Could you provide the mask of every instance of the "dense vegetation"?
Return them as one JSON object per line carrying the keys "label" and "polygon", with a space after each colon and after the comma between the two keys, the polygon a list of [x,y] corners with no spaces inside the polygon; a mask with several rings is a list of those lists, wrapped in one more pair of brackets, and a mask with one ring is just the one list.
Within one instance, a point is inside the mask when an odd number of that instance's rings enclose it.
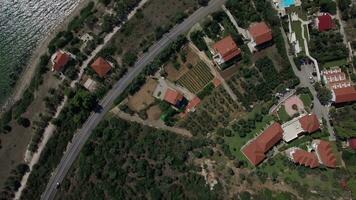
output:
{"label": "dense vegetation", "polygon": [[15,169],[11,171],[11,176],[6,180],[5,185],[2,192],[1,191],[0,198],[1,200],[10,199],[14,196],[14,193],[18,190],[21,185],[21,180],[24,174],[29,171],[29,168],[27,164],[18,164]]}
{"label": "dense vegetation", "polygon": [[310,38],[311,36],[310,45],[310,51],[313,57],[315,57],[319,62],[324,63],[329,61],[343,59],[343,58],[347,58],[348,54],[348,50],[343,43],[343,39],[340,33],[332,31],[322,32],[321,33],[315,30],[310,32]]}
{"label": "dense vegetation", "polygon": [[356,121],[355,123],[356,115],[356,104],[352,104],[354,105],[349,105],[344,107],[335,109],[331,113],[333,125],[335,127],[336,133],[336,134],[339,138],[344,139],[354,137],[356,137]]}
{"label": "dense vegetation", "polygon": [[212,143],[209,140],[196,138],[192,139],[186,139],[178,136],[173,133],[166,132],[146,127],[133,123],[129,123],[115,118],[111,118],[102,122],[95,130],[92,136],[83,149],[75,166],[69,174],[70,176],[65,180],[59,193],[57,199],[129,199],[133,198],[138,199],[217,199],[221,198],[223,194],[219,193],[219,188],[217,185],[214,191],[210,191],[202,176],[197,174],[201,168],[192,164],[193,152],[202,150]]}

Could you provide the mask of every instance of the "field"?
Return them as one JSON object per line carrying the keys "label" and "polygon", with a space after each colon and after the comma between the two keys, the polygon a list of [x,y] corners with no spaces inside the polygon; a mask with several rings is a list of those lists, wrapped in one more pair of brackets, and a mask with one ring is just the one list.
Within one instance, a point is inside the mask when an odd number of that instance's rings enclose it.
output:
{"label": "field", "polygon": [[182,76],[176,83],[186,88],[190,91],[196,94],[200,91],[213,79],[213,75],[211,73],[209,68],[206,64],[201,61],[196,65],[187,73]]}
{"label": "field", "polygon": [[156,0],[148,1],[140,11],[127,23],[125,25],[122,30],[115,35],[115,39],[112,44],[118,47],[116,54],[118,56],[118,60],[122,59],[123,55],[128,52],[139,55],[149,47],[167,31],[178,21],[180,16],[183,16],[187,13],[191,13],[197,5],[196,1],[186,0],[178,1]]}
{"label": "field", "polygon": [[128,104],[127,104],[130,109],[134,111],[138,112],[146,108],[150,105],[155,101],[154,97],[152,95],[157,85],[157,81],[152,79],[148,79],[145,84],[145,85],[142,86],[140,90],[131,97],[129,97]]}

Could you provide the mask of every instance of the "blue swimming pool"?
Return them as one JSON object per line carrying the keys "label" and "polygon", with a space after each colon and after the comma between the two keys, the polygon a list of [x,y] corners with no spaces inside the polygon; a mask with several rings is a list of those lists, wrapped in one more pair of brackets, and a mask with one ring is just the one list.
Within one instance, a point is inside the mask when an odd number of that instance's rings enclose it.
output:
{"label": "blue swimming pool", "polygon": [[282,6],[285,8],[289,7],[295,4],[295,0],[281,0]]}

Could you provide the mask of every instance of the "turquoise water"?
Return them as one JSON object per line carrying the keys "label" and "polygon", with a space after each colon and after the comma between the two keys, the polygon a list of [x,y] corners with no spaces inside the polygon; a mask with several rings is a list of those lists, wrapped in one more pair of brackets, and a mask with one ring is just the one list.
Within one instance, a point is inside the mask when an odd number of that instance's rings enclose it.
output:
{"label": "turquoise water", "polygon": [[42,39],[70,14],[78,4],[80,0],[0,0],[0,105],[3,104],[6,99],[10,94],[15,81],[14,77],[18,74],[20,70],[16,70],[24,67],[34,49]]}
{"label": "turquoise water", "polygon": [[285,8],[289,7],[295,4],[295,0],[282,0],[282,4],[284,5],[281,5]]}

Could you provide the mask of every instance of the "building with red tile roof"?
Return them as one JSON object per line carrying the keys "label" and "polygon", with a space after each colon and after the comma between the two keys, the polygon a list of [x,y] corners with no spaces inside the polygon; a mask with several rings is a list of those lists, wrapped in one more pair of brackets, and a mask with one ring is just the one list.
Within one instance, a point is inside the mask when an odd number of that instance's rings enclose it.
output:
{"label": "building with red tile roof", "polygon": [[221,80],[219,78],[215,77],[212,81],[213,84],[215,88],[221,85]]}
{"label": "building with red tile roof", "polygon": [[106,76],[109,71],[110,71],[112,67],[110,63],[103,58],[102,57],[98,57],[91,65],[91,68],[97,73],[100,78],[102,78]]}
{"label": "building with red tile roof", "polygon": [[65,66],[69,61],[71,58],[70,54],[67,53],[61,50],[58,50],[52,57],[51,59],[52,63],[52,71],[56,71],[59,72],[63,70]]}
{"label": "building with red tile roof", "polygon": [[315,168],[319,166],[320,165],[316,154],[312,152],[308,152],[299,148],[293,147],[294,148],[287,149],[286,152],[288,156],[293,162],[303,166],[311,168]]}
{"label": "building with red tile roof", "polygon": [[320,163],[330,168],[335,168],[336,166],[336,158],[333,152],[331,144],[329,142],[322,140],[314,140],[312,143],[312,147],[314,148]]}
{"label": "building with red tile roof", "polygon": [[186,113],[190,112],[194,112],[196,108],[200,103],[201,101],[199,97],[196,97],[191,100],[189,102],[186,107],[185,112]]}
{"label": "building with red tile roof", "polygon": [[254,41],[255,45],[258,46],[267,42],[271,41],[273,37],[272,36],[272,32],[265,22],[258,22],[260,23],[255,23],[251,24],[248,30],[251,36]]}
{"label": "building with red tile roof", "polygon": [[320,129],[320,124],[319,120],[315,114],[306,114],[297,117],[287,122],[282,125],[283,133],[283,139],[284,141],[289,142],[299,137],[300,136],[305,133],[309,133],[310,134]]}
{"label": "building with red tile roof", "polygon": [[265,131],[250,142],[241,149],[242,152],[251,163],[252,164],[256,166],[262,162],[265,158],[265,153],[267,152],[282,139],[283,129],[282,129],[280,124],[278,123],[273,123],[272,125],[268,127]]}
{"label": "building with red tile roof", "polygon": [[168,88],[166,91],[164,98],[165,101],[173,105],[177,105],[182,99],[183,101],[184,96],[182,94],[175,90]]}
{"label": "building with red tile roof", "polygon": [[353,102],[356,101],[356,91],[354,86],[349,86],[349,87],[334,89],[333,92],[335,98],[334,102],[337,104],[349,102]]}
{"label": "building with red tile roof", "polygon": [[348,139],[348,144],[351,149],[356,150],[356,137]]}
{"label": "building with red tile roof", "polygon": [[229,61],[238,56],[241,54],[241,50],[240,49],[235,42],[231,36],[227,36],[213,45],[214,61],[219,65]]}
{"label": "building with red tile roof", "polygon": [[324,80],[323,78],[324,81],[332,92],[332,100],[335,104],[339,104],[343,103],[352,102],[356,101],[356,90],[353,84],[350,80],[348,80],[345,73],[339,68],[332,68],[334,69],[327,70],[323,70],[322,73]]}
{"label": "building with red tile roof", "polygon": [[333,28],[334,26],[334,25],[331,15],[328,13],[322,13],[316,20],[316,25],[319,31],[321,32],[329,30]]}
{"label": "building with red tile roof", "polygon": [[320,123],[316,115],[314,114],[309,114],[300,118],[299,121],[301,125],[301,126],[305,132],[312,133],[320,129]]}

